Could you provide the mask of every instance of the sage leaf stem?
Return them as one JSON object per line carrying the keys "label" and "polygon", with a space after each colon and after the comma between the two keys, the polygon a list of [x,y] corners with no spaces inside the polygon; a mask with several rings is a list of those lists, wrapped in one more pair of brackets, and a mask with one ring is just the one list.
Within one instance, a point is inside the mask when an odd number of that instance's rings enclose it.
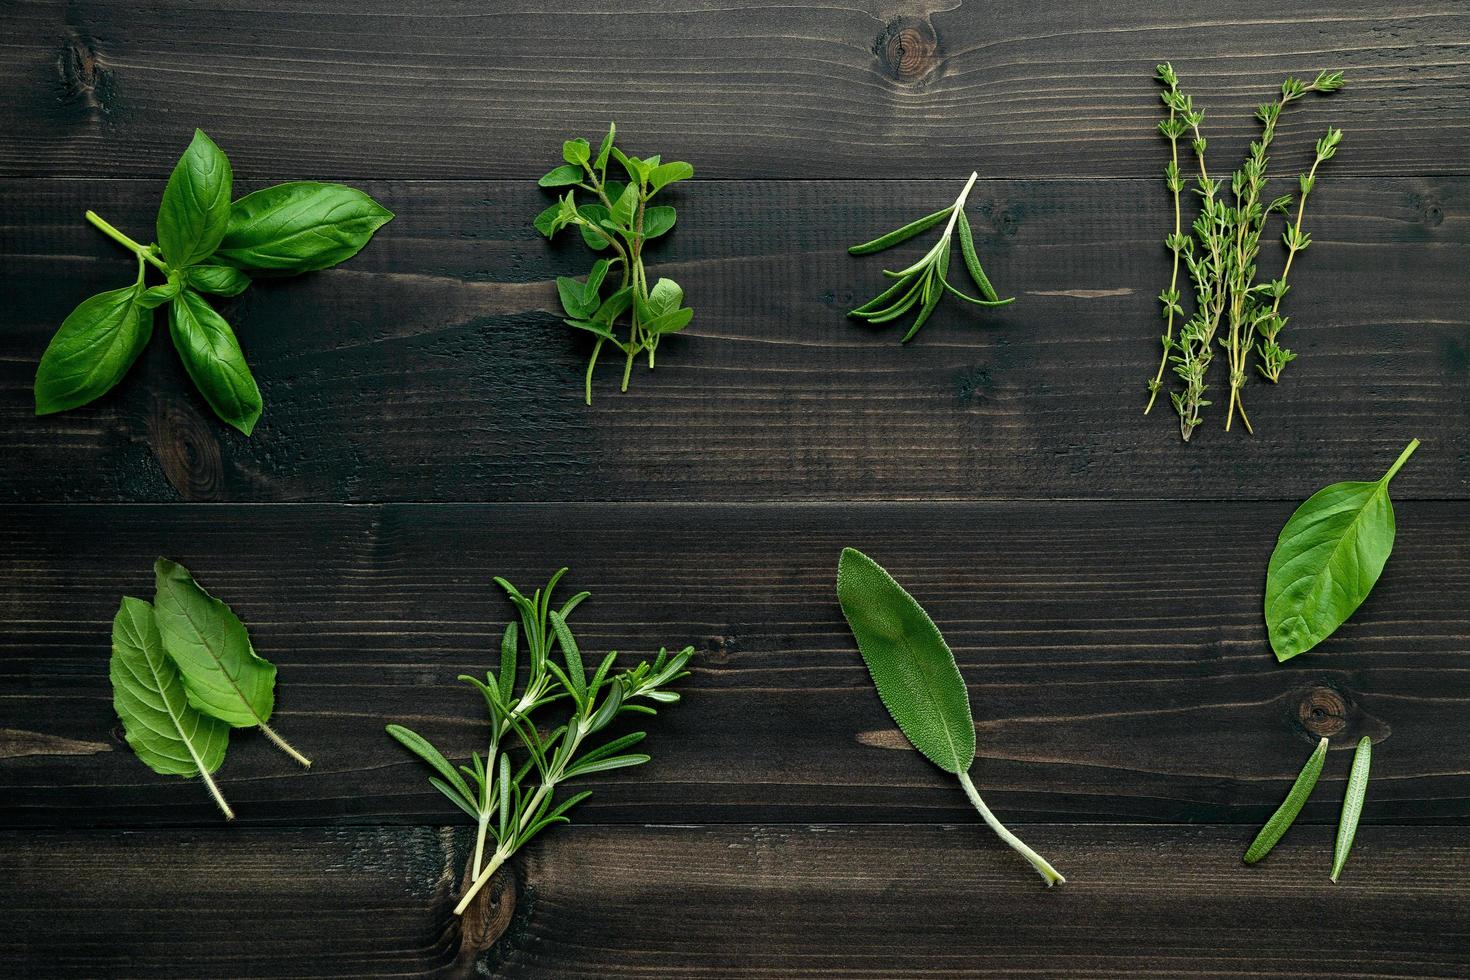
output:
{"label": "sage leaf stem", "polygon": [[1360,739],[1354,754],[1335,842],[1333,868],[1330,876],[1331,882],[1336,883],[1348,859],[1354,840],[1365,799],[1369,777],[1372,749],[1371,739],[1365,736]]}

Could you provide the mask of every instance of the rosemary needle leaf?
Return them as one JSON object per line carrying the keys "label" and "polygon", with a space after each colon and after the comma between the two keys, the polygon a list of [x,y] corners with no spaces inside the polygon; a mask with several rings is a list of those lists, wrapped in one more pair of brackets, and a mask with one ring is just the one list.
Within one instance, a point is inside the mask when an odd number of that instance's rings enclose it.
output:
{"label": "rosemary needle leaf", "polygon": [[957,222],[962,255],[968,271],[982,295],[989,301],[996,302],[999,298],[980,264],[974,243],[973,236],[967,217],[962,211]]}
{"label": "rosemary needle leaf", "polygon": [[1372,743],[1370,737],[1364,736],[1358,743],[1352,764],[1335,843],[1333,868],[1330,876],[1331,882],[1337,882],[1351,850],[1365,798],[1370,768]]}
{"label": "rosemary needle leaf", "polygon": [[851,255],[866,255],[878,252],[907,240],[938,224],[947,218],[954,209],[952,204],[951,206],[916,220],[878,238],[862,244],[851,246],[848,250]]}
{"label": "rosemary needle leaf", "polygon": [[1244,863],[1253,864],[1259,861],[1274,847],[1294,821],[1318,780],[1323,767],[1329,739],[1323,737],[1305,764],[1284,801],[1258,834],[1244,855]]}

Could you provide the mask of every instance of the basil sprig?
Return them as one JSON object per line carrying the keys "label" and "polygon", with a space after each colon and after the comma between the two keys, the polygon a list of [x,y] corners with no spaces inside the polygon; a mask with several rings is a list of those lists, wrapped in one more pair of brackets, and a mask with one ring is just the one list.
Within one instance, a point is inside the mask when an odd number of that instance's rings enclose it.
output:
{"label": "basil sprig", "polygon": [[[34,387],[36,415],[51,414],[84,405],[106,393],[122,379],[152,337],[153,309],[168,303],[170,335],[189,375],[216,415],[248,436],[263,412],[261,395],[231,326],[202,295],[236,296],[251,284],[250,274],[288,275],[331,267],[356,254],[393,215],[361,190],[330,183],[292,182],[257,191],[231,203],[233,172],[226,154],[198,129],[168,180],[156,218],[156,244],[140,244],[89,210],[87,220],[138,257],[135,283],[87,298],[65,319],[40,361]],[[146,283],[149,266],[166,280],[154,286]]]}

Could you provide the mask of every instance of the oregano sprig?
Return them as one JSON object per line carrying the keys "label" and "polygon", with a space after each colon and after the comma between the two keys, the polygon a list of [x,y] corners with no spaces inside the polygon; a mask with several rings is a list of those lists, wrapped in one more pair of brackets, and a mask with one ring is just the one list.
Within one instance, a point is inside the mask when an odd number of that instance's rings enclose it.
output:
{"label": "oregano sprig", "polygon": [[[645,764],[650,756],[626,750],[644,740],[645,732],[626,733],[590,747],[586,743],[625,713],[656,714],[656,709],[640,701],[669,704],[681,698],[667,686],[686,676],[692,646],[672,655],[662,648],[655,658],[614,674],[615,652],[608,653],[590,673],[566,619],[589,594],[582,591],[554,609],[551,593],[568,569],[563,568],[528,598],[503,578],[496,579],[518,611],[519,623],[509,623],[501,639],[499,671],[488,671],[484,680],[464,674],[459,677],[480,691],[489,718],[489,735],[485,756],[473,751],[469,764],[455,767],[426,739],[401,725],[387,725],[387,732],[436,771],[429,782],[477,824],[476,842],[469,870],[470,883],[454,910],[461,915],[499,867],[539,833],[554,824],[570,822],[566,812],[591,795],[586,790],[555,801],[556,789],[566,782],[595,773]],[[545,706],[559,701],[568,708],[567,717],[550,730],[533,716]],[[524,635],[528,662],[524,681],[519,683],[520,637]],[[551,657],[554,649],[561,653],[560,664]]]}
{"label": "oregano sprig", "polygon": [[[563,143],[563,163],[542,176],[538,183],[543,188],[568,188],[561,198],[537,216],[533,225],[549,239],[565,227],[577,226],[586,245],[595,251],[611,251],[611,257],[597,259],[583,282],[566,276],[557,278],[558,295],[569,326],[592,334],[596,339],[585,373],[584,394],[586,404],[591,405],[593,373],[604,345],[611,344],[623,352],[625,359],[620,391],[626,391],[635,359],[646,352],[648,368],[654,369],[656,351],[662,337],[683,330],[692,319],[693,309],[683,306],[684,290],[671,278],[661,278],[650,285],[643,254],[648,242],[669,232],[678,217],[673,206],[649,205],[652,198],[670,184],[691,178],[695,169],[685,161],[664,163],[658,155],[643,159],[627,155],[615,145],[616,125],[612,124],[594,156],[589,143],[581,138]],[[615,159],[628,180],[608,178],[608,165]],[[611,274],[617,274],[617,286],[604,296]],[[575,198],[577,189],[592,197],[583,204]]]}
{"label": "oregano sprig", "polygon": [[[1014,301],[1014,297],[1000,300],[983,270],[974,245],[973,234],[964,211],[964,204],[979,175],[973,171],[958,198],[949,207],[920,218],[875,239],[849,248],[851,255],[873,254],[901,243],[947,220],[944,231],[931,249],[913,264],[899,271],[883,270],[885,275],[897,282],[867,302],[848,312],[849,316],[876,325],[896,320],[917,307],[919,313],[899,343],[906,343],[915,335],[932,313],[946,292],[975,305],[983,307],[1004,306]],[[982,298],[970,296],[949,283],[948,278],[954,233],[957,229],[964,263]]]}
{"label": "oregano sprig", "polygon": [[[264,410],[260,392],[231,326],[204,296],[238,296],[260,274],[286,275],[327,268],[355,255],[393,214],[362,192],[339,184],[292,182],[260,190],[231,203],[233,176],[230,160],[208,136],[198,129],[167,182],[155,223],[156,243],[141,244],[89,209],[85,219],[137,258],[137,274],[132,284],[87,298],[66,318],[43,354],[34,383],[35,412],[39,416],[79,407],[105,394],[123,378],[151,339],[154,309],[168,304],[170,335],[191,379],[219,419],[249,435]],[[148,285],[149,268],[164,277],[164,283]]]}

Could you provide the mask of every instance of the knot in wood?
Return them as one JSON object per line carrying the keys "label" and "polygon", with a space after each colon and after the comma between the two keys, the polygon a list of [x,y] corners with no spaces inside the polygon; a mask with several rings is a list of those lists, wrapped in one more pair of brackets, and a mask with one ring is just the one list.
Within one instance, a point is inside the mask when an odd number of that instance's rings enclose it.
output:
{"label": "knot in wood", "polygon": [[1298,702],[1297,716],[1304,729],[1315,737],[1333,737],[1347,730],[1350,706],[1341,693],[1327,686],[1316,686],[1305,691]]}
{"label": "knot in wood", "polygon": [[223,469],[219,445],[208,423],[196,412],[161,401],[156,404],[149,420],[150,444],[167,480],[186,501],[211,501],[219,498],[223,481]]}
{"label": "knot in wood", "polygon": [[[461,961],[472,961],[491,949],[510,927],[517,908],[518,890],[516,876],[508,866],[502,865],[471,902],[463,916],[458,917],[460,946],[459,957]],[[473,882],[472,867],[467,864],[461,886],[461,894]]]}
{"label": "knot in wood", "polygon": [[932,27],[927,21],[910,18],[899,18],[890,22],[876,40],[874,50],[888,76],[901,83],[917,83],[932,74],[940,64],[938,39]]}

